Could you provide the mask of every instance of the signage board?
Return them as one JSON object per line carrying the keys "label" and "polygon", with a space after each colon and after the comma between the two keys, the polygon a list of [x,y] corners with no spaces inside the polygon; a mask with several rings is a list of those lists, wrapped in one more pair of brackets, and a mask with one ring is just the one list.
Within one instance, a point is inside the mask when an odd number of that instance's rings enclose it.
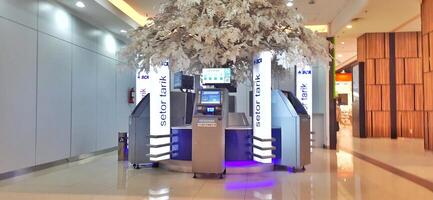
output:
{"label": "signage board", "polygon": [[[263,139],[268,139],[272,138],[272,129],[271,118],[272,120],[271,112],[272,108],[271,95],[272,91],[271,90],[271,64],[272,56],[271,52],[262,52],[255,55],[253,63],[253,132],[254,136]],[[269,157],[272,155],[272,150],[261,150],[257,148],[253,148],[254,160],[258,162],[267,163],[272,163],[272,158]],[[258,147],[267,148],[272,146],[272,142],[264,142],[254,139],[253,144]],[[264,157],[268,157],[270,158],[262,158]]]}
{"label": "signage board", "polygon": [[[296,96],[302,104],[310,117],[311,118],[312,117],[313,109],[312,110],[313,102],[312,96],[313,92],[312,75],[312,70],[311,66],[306,65],[304,66],[297,67],[296,76]],[[311,127],[311,123],[310,125],[310,132],[312,127]],[[312,120],[309,121],[312,123],[312,121]]]}
{"label": "signage board", "polygon": [[231,69],[229,68],[204,68],[202,71],[202,83],[205,84],[230,84],[231,80]]}
{"label": "signage board", "polygon": [[149,74],[144,71],[138,70],[137,69],[136,76],[136,85],[135,90],[136,88],[136,101],[135,99],[136,105],[138,105],[143,98],[150,92],[150,83],[151,83]]}
{"label": "signage board", "polygon": [[[149,73],[150,75],[150,88],[149,90],[151,94],[150,97],[150,135],[154,136],[165,135],[170,135],[171,131],[170,126],[170,73],[168,65],[168,62],[163,62],[156,72],[152,68]],[[166,146],[162,147],[150,147],[150,155],[159,155],[171,152],[170,151],[170,146]],[[166,144],[170,143],[170,137],[164,137],[160,138],[150,138],[150,145],[159,145]],[[170,158],[169,154],[155,158],[150,158],[151,161],[156,161],[165,160]]]}

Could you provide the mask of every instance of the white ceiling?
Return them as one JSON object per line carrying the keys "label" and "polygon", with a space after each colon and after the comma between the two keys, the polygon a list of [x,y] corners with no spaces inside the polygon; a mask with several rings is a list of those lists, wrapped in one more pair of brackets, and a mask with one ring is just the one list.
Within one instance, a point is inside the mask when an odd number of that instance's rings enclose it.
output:
{"label": "white ceiling", "polygon": [[345,6],[348,0],[314,0],[315,4],[309,4],[310,0],[295,0],[294,6],[301,14],[304,18],[306,24],[330,24]]}
{"label": "white ceiling", "polygon": [[111,12],[106,8],[99,3],[94,0],[80,0],[85,4],[86,8],[79,8],[75,5],[76,1],[72,0],[56,0],[68,8],[74,15],[91,24],[100,28],[103,28],[115,34],[118,38],[125,42],[127,41],[126,35],[120,32],[121,29],[128,30],[133,27],[130,22],[124,18],[122,19],[118,14]]}
{"label": "white ceiling", "polygon": [[[305,23],[310,24],[327,24],[331,22],[344,7],[346,3],[351,0],[312,0],[316,3],[312,4],[309,4],[310,0],[294,0],[294,6],[304,17]],[[151,17],[155,15],[158,11],[161,4],[169,0],[124,0],[133,7],[139,12],[143,15]]]}
{"label": "white ceiling", "polygon": [[[352,29],[344,28],[338,32],[337,37],[336,53],[343,57],[337,57],[337,62],[340,66],[336,68],[342,67],[350,62],[351,59],[356,58],[356,38],[365,33],[372,32],[390,32],[413,31],[421,31],[420,18],[420,0],[369,0],[365,8],[354,17],[360,20],[351,23],[353,27]],[[345,41],[344,45],[340,44]]]}

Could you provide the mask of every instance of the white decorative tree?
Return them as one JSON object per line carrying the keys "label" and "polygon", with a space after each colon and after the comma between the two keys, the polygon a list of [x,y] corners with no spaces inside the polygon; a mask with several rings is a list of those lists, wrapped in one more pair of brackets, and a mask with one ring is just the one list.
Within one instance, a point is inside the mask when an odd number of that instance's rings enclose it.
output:
{"label": "white decorative tree", "polygon": [[170,0],[167,4],[163,5],[159,13],[153,19],[152,23],[139,28],[129,33],[131,42],[123,52],[129,64],[148,71],[150,66],[157,66],[167,58],[170,62],[170,68],[175,71],[185,71],[191,73],[199,73],[203,67],[231,67],[236,79],[242,80],[250,76],[252,63],[254,54],[263,51],[271,51],[284,61],[279,60],[280,69],[285,67],[283,63],[287,63],[299,58],[307,60],[317,59],[328,60],[329,56],[328,51],[329,45],[325,38],[321,37],[304,27],[302,17],[293,9],[287,6],[285,0]]}

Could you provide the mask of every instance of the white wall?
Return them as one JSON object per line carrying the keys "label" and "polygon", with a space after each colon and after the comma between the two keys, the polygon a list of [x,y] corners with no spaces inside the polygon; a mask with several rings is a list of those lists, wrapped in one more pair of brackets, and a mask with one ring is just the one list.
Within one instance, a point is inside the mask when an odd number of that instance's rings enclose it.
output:
{"label": "white wall", "polygon": [[127,94],[128,88],[134,87],[135,81],[134,71],[121,67],[116,57],[116,52],[122,44],[108,32],[93,26],[69,14],[67,10],[52,1],[46,0],[0,0],[0,173],[6,172],[109,148],[117,145],[117,131],[128,131],[128,116],[133,106],[127,105]]}
{"label": "white wall", "polygon": [[329,146],[329,106],[328,102],[329,92],[329,70],[326,63],[317,63],[312,66],[313,72],[313,114],[312,118],[313,122],[313,133],[314,131],[313,140],[313,146],[318,147]]}

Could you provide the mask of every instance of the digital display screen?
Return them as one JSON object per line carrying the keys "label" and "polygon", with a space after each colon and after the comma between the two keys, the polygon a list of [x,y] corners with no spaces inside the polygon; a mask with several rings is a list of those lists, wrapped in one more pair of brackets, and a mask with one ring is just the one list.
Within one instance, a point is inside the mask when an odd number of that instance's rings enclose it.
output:
{"label": "digital display screen", "polygon": [[181,72],[176,72],[174,75],[173,87],[176,89],[181,89],[182,87],[182,79],[183,73]]}
{"label": "digital display screen", "polygon": [[208,107],[207,110],[207,112],[211,113],[215,112],[215,108],[213,107]]}
{"label": "digital display screen", "polygon": [[201,94],[201,103],[204,104],[221,104],[221,92],[219,91],[202,91]]}
{"label": "digital display screen", "polygon": [[204,68],[202,72],[202,80],[203,84],[229,84],[231,81],[231,69],[229,68]]}

